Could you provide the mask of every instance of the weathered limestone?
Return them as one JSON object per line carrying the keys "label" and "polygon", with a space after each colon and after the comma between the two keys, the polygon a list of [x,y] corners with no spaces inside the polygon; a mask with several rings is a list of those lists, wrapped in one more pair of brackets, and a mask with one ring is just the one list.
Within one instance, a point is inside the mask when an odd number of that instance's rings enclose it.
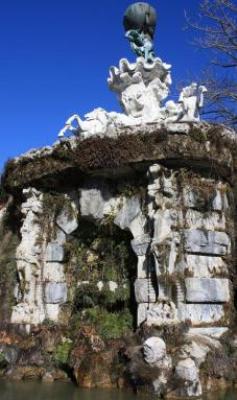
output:
{"label": "weathered limestone", "polygon": [[[67,239],[66,234],[69,234],[78,228],[77,219],[78,210],[72,202],[73,218],[69,217],[68,211],[64,208],[55,222],[53,214],[51,224],[56,226],[51,229],[53,238],[50,242],[45,231],[49,227],[42,226],[43,216],[43,209],[44,195],[40,192],[32,188],[22,191],[26,198],[26,202],[22,204],[22,213],[24,217],[21,233],[22,239],[20,244],[17,249],[16,253],[17,267],[20,283],[15,291],[18,303],[15,307],[13,307],[11,320],[13,323],[22,324],[28,326],[40,324],[47,319],[58,322],[60,310],[60,305],[67,301],[67,286],[63,263],[64,259],[64,245]],[[65,200],[69,201],[69,197],[65,194]]]}
{"label": "weathered limestone", "polygon": [[87,186],[80,189],[79,206],[81,216],[90,218],[95,220],[99,220],[103,219],[107,215],[113,215],[119,204],[120,200],[119,198],[113,198],[112,194],[110,193],[109,189],[103,182],[99,183],[94,181],[89,181]]}
{"label": "weathered limestone", "polygon": [[141,257],[142,256],[146,256],[151,240],[149,236],[150,235],[145,234],[141,236],[138,236],[134,239],[131,241],[131,245],[136,255]]}
{"label": "weathered limestone", "polygon": [[17,249],[16,253],[17,267],[20,281],[23,287],[23,290],[19,287],[21,294],[21,301],[14,307],[13,307],[11,320],[13,323],[34,324],[42,323],[45,318],[43,299],[43,288],[40,283],[41,271],[41,247],[38,241],[40,236],[41,230],[39,222],[39,216],[42,212],[42,205],[43,195],[36,190],[31,188],[23,191],[26,198],[26,202],[22,204],[22,213],[24,216],[24,221],[21,230],[22,239],[20,244]]}
{"label": "weathered limestone", "polygon": [[194,362],[191,358],[187,358],[187,359],[179,361],[179,362],[176,367],[176,372],[177,378],[181,380],[183,383],[182,387],[179,390],[179,395],[185,397],[185,396],[192,397],[197,397],[202,395],[202,390],[199,378],[198,368],[196,366]]}
{"label": "weathered limestone", "polygon": [[68,235],[75,231],[78,227],[78,218],[77,220],[78,214],[78,210],[75,203],[74,202],[70,202],[70,213],[68,209],[63,209],[61,213],[58,216],[56,220],[56,224],[58,225],[60,229]]}
{"label": "weathered limestone", "polygon": [[195,210],[191,209],[188,209],[185,215],[185,226],[191,229],[202,229],[208,231],[225,231],[227,227],[226,224],[226,219],[224,214],[217,212],[212,211],[207,214],[207,213],[204,214]]}
{"label": "weathered limestone", "polygon": [[166,349],[166,345],[163,339],[156,337],[151,337],[143,343],[143,349],[144,359],[147,364],[152,368],[157,368],[160,372],[156,379],[153,382],[153,386],[155,393],[159,395],[162,391],[164,389],[164,385],[167,385],[169,374],[172,368],[172,361],[171,357],[167,355]]}
{"label": "weathered limestone", "polygon": [[185,237],[185,249],[188,253],[199,254],[206,254],[219,256],[222,255],[226,255],[230,254],[231,250],[231,244],[229,236],[224,232],[220,232],[206,231],[196,229],[196,230],[184,231]]}
{"label": "weathered limestone", "polygon": [[164,341],[161,338],[157,337],[151,337],[145,341],[143,345],[144,358],[147,363],[151,365],[153,365],[164,358],[166,355],[166,345]]}
{"label": "weathered limestone", "polygon": [[66,278],[64,270],[64,266],[62,263],[56,262],[46,262],[43,269],[43,281],[47,281],[59,283],[62,282],[64,282]]}
{"label": "weathered limestone", "polygon": [[64,250],[62,245],[60,245],[56,242],[51,242],[47,245],[46,252],[46,261],[49,262],[63,262],[64,256]]}
{"label": "weathered limestone", "polygon": [[149,279],[137,279],[135,282],[135,287],[134,285],[135,293],[135,297],[138,304],[141,303],[155,303],[157,299],[157,295],[152,283]]}
{"label": "weathered limestone", "polygon": [[153,305],[150,306],[148,312],[147,310],[146,318],[146,322],[147,326],[155,326],[172,325],[178,323],[178,316],[177,309],[174,303],[170,302],[166,301],[168,302],[163,302]]}
{"label": "weathered limestone", "polygon": [[179,306],[178,314],[181,321],[191,321],[193,326],[198,326],[208,324],[214,324],[221,321],[225,315],[224,306],[217,304],[183,304]]}
{"label": "weathered limestone", "polygon": [[194,336],[199,335],[210,337],[216,339],[220,339],[222,335],[224,335],[228,330],[228,328],[226,327],[204,327],[200,328],[191,328],[189,329],[189,333]]}
{"label": "weathered limestone", "polygon": [[186,298],[187,302],[192,303],[225,303],[230,301],[230,285],[229,280],[225,279],[203,278],[185,278],[186,294]]}
{"label": "weathered limestone", "polygon": [[45,288],[44,295],[45,303],[50,304],[58,304],[65,303],[67,300],[67,287],[66,283],[62,283],[50,282],[51,283],[46,283]]}
{"label": "weathered limestone", "polygon": [[178,267],[180,271],[189,275],[196,278],[200,278],[220,276],[228,276],[228,266],[226,262],[220,257],[215,257],[203,255],[190,255],[186,254]]}

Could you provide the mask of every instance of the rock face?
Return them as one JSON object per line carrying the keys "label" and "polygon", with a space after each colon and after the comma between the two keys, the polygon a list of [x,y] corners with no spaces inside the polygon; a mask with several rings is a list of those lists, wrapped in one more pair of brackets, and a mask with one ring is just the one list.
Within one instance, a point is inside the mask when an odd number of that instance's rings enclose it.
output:
{"label": "rock face", "polygon": [[179,395],[183,397],[198,397],[202,395],[202,391],[201,386],[199,379],[199,373],[194,361],[190,358],[181,361],[177,364],[176,369],[176,374],[179,380],[183,381],[183,387],[180,391]]}
{"label": "rock face", "polygon": [[187,302],[192,303],[226,303],[230,301],[230,282],[226,279],[204,278],[188,278],[185,280],[186,292],[186,296]]}
{"label": "rock face", "polygon": [[[66,217],[67,211],[63,209],[57,220],[62,225],[63,219],[65,224],[64,231],[56,225],[51,232],[50,223],[52,226],[53,216],[52,214],[49,219],[44,219],[44,194],[34,189],[30,188],[23,191],[26,201],[22,205],[21,211],[24,217],[24,221],[21,230],[21,242],[16,251],[16,257],[19,282],[15,291],[17,295],[17,305],[13,307],[12,313],[11,322],[15,324],[25,324],[28,330],[32,325],[36,325],[44,322],[45,320],[58,321],[60,310],[60,305],[67,302],[67,287],[65,280],[64,268],[62,263],[64,259],[64,250],[63,246],[66,241],[66,236],[65,231],[70,231],[77,228],[77,223],[76,212],[74,217],[70,219]],[[54,238],[48,238],[50,234]],[[49,214],[52,212],[48,210]]]}
{"label": "rock face", "polygon": [[[231,132],[222,127],[199,123],[180,125],[165,128],[154,124],[135,125],[127,129],[118,127],[113,138],[67,139],[51,148],[26,155],[8,165],[3,180],[7,192],[13,196],[12,206],[21,211],[16,220],[20,241],[12,258],[16,261],[15,301],[11,307],[9,325],[34,336],[36,330],[46,330],[53,325],[55,330],[63,329],[56,358],[61,366],[69,365],[78,383],[84,387],[111,387],[124,386],[118,378],[120,369],[112,376],[114,361],[121,368],[120,357],[128,363],[129,373],[123,365],[122,374],[130,377],[137,386],[139,381],[158,395],[164,395],[168,390],[178,396],[201,396],[202,367],[213,350],[217,349],[233,318],[232,260],[235,256],[235,203],[233,174],[236,170],[235,141]],[[22,372],[21,360],[17,358],[16,376],[33,373],[45,380],[52,379],[51,372],[39,365],[36,370]],[[52,359],[54,343],[49,337],[46,344]],[[129,345],[119,342],[122,336],[138,342]],[[133,326],[139,330],[139,336],[133,337]],[[0,215],[1,225],[5,214],[5,210]],[[223,143],[221,155],[218,149]]]}

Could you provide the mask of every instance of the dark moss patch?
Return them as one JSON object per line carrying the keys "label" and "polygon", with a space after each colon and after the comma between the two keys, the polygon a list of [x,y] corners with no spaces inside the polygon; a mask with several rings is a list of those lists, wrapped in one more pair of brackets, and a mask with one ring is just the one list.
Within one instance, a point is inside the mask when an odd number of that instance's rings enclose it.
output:
{"label": "dark moss patch", "polygon": [[[78,137],[78,142],[74,141],[72,147],[69,141],[62,142],[54,147],[51,154],[42,153],[33,158],[22,157],[16,163],[13,159],[7,163],[2,181],[6,191],[12,193],[27,185],[38,185],[60,187],[62,175],[66,184],[73,179],[83,179],[83,175],[101,170],[115,170],[154,160],[167,163],[185,164],[192,168],[205,168],[225,177],[230,177],[234,167],[232,163],[235,150],[232,141],[222,137],[223,127],[212,125],[206,126],[204,130],[193,125],[188,135],[169,133],[165,128],[159,129],[155,124],[144,128],[135,127],[129,135],[125,128],[117,138],[104,138],[94,137],[81,141]],[[211,151],[207,151],[205,144],[206,138],[210,143]]]}
{"label": "dark moss patch", "polygon": [[9,321],[10,316],[11,312],[11,307],[15,304],[14,293],[14,289],[17,282],[17,272],[15,256],[17,246],[19,245],[20,239],[19,235],[20,215],[19,207],[15,204],[11,203],[8,207],[5,214],[2,222],[0,225],[0,311],[1,323]]}

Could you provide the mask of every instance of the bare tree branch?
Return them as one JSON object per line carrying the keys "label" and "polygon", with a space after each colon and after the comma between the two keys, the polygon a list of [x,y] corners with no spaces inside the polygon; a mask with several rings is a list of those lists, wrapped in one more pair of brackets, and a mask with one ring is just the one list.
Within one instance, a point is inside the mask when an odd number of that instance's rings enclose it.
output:
{"label": "bare tree branch", "polygon": [[224,122],[237,128],[237,0],[201,0],[200,7],[200,16],[194,21],[186,15],[188,25],[198,32],[198,36],[194,43],[203,49],[210,51],[215,56],[210,60],[213,67],[217,68],[218,74],[214,72],[207,74],[205,71],[205,79],[202,79],[202,83],[208,87],[207,106],[203,113],[206,117]]}

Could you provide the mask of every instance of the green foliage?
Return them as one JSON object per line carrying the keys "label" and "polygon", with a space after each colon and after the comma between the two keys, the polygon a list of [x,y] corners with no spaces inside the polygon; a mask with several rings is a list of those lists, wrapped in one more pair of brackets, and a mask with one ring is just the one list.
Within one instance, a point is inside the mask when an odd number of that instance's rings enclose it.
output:
{"label": "green foliage", "polygon": [[91,308],[84,310],[83,314],[78,320],[78,326],[83,326],[84,324],[88,324],[93,326],[101,337],[106,340],[112,339],[116,339],[120,338],[124,336],[133,329],[133,319],[131,314],[129,310],[125,309],[120,312],[110,312],[98,306],[97,307]]}
{"label": "green foliage", "polygon": [[39,221],[41,226],[41,234],[39,238],[40,242],[45,234],[48,241],[54,238],[56,231],[55,229],[56,225],[55,221],[58,216],[63,209],[69,218],[73,218],[74,211],[72,207],[70,199],[63,194],[55,192],[48,192],[44,193],[43,200],[43,211]]}
{"label": "green foliage", "polygon": [[3,353],[1,351],[0,354],[0,369],[3,369],[7,367],[7,362]]}
{"label": "green foliage", "polygon": [[62,366],[67,365],[69,358],[70,353],[72,348],[73,343],[72,342],[70,339],[66,338],[57,346],[54,353],[53,354],[53,359],[56,364],[60,366]]}
{"label": "green foliage", "polygon": [[[115,226],[110,226],[104,225],[100,226],[96,226],[87,222],[83,224],[83,221],[80,221],[80,229],[77,236],[66,246],[66,251],[69,259],[74,259],[75,270],[73,272],[78,281],[89,281],[93,283],[100,281],[114,281],[121,285],[124,281],[129,280],[136,274],[136,262],[135,257],[130,248],[129,242],[131,237],[127,238],[127,232],[123,232]],[[70,264],[70,268],[72,268],[72,264]]]}
{"label": "green foliage", "polygon": [[[119,228],[111,224],[104,224],[96,225],[88,221],[81,219],[79,223],[80,228],[65,248],[68,260],[67,271],[67,276],[71,276],[72,298],[72,314],[70,324],[72,336],[83,326],[93,326],[99,335],[106,339],[122,337],[128,330],[133,329],[134,319],[132,297],[130,291],[132,283],[136,276],[136,268],[137,260],[131,249],[130,242],[131,238],[129,233],[121,231]],[[117,284],[117,288],[113,291],[110,290],[109,281],[113,281]],[[103,287],[100,291],[97,285],[99,281],[103,282]],[[78,286],[77,283],[84,281],[89,282]]]}
{"label": "green foliage", "polygon": [[80,286],[76,290],[74,300],[74,306],[78,311],[78,309],[94,307],[97,305],[103,306],[108,309],[115,307],[119,308],[124,307],[124,304],[129,302],[130,296],[130,288],[126,285],[122,285],[118,287],[115,291],[110,291],[108,284],[104,284],[104,286],[100,291],[96,284],[85,284]]}
{"label": "green foliage", "polygon": [[7,319],[11,310],[11,306],[14,305],[14,288],[16,284],[17,280],[17,272],[15,256],[17,246],[19,245],[19,238],[16,231],[14,232],[10,219],[11,215],[10,210],[8,210],[0,226],[0,305],[0,315],[1,319]]}

